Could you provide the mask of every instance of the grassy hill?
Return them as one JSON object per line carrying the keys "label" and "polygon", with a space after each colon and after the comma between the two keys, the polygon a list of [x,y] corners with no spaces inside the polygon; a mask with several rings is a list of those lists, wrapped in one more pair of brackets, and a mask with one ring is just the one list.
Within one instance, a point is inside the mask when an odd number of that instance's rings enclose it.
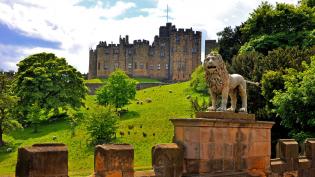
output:
{"label": "grassy hill", "polygon": [[[116,134],[117,138],[116,143],[129,143],[133,145],[135,150],[135,169],[146,169],[151,168],[151,147],[160,143],[168,143],[172,141],[173,133],[173,127],[169,119],[172,118],[180,118],[191,117],[190,103],[186,97],[191,94],[189,90],[189,82],[156,87],[143,90],[137,91],[136,100],[124,108],[130,110],[122,115],[119,124],[119,129]],[[6,141],[10,141],[14,151],[10,153],[6,152],[6,148],[0,148],[0,176],[13,176],[17,157],[17,148],[20,146],[27,146],[35,143],[56,142],[64,143],[68,146],[69,154],[69,176],[87,176],[93,172],[94,164],[94,147],[89,146],[89,138],[83,126],[77,128],[75,136],[71,137],[71,130],[67,121],[62,120],[56,122],[44,124],[39,127],[39,133],[33,134],[31,127],[16,131],[4,137]],[[90,112],[95,105],[95,96],[88,96],[85,102]],[[152,103],[147,103],[145,99],[151,99]],[[53,140],[54,135],[57,139]],[[121,136],[122,132],[125,135]],[[133,127],[132,129],[127,127]]]}

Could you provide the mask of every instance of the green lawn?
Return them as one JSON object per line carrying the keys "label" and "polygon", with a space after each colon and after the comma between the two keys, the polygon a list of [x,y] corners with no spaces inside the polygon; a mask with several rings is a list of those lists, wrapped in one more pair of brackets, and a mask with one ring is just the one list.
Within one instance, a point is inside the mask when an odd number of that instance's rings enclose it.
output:
{"label": "green lawn", "polygon": [[[172,141],[173,133],[173,127],[169,119],[172,118],[181,118],[190,117],[192,113],[190,109],[190,104],[187,95],[192,94],[188,90],[189,84],[187,82],[157,87],[137,91],[136,99],[143,103],[138,105],[136,100],[124,108],[130,111],[122,115],[117,133],[117,143],[129,143],[133,145],[135,150],[135,169],[146,169],[151,168],[151,147],[160,143],[168,143]],[[70,127],[66,121],[62,120],[54,123],[39,126],[39,133],[34,134],[30,128],[13,132],[9,136],[5,136],[5,140],[10,140],[15,147],[13,153],[7,153],[5,148],[0,148],[0,176],[8,176],[14,174],[17,155],[17,148],[20,146],[27,146],[35,143],[54,142],[61,142],[67,144],[69,151],[69,176],[87,176],[93,172],[93,161],[94,147],[87,145],[89,137],[83,127],[78,127],[75,137],[71,137]],[[95,96],[87,96],[86,104],[90,109],[95,106]],[[148,104],[145,100],[149,98],[153,101]],[[57,136],[57,140],[53,141],[52,136]],[[124,136],[120,136],[120,132],[124,132]],[[128,125],[134,126],[129,130]],[[142,136],[146,133],[146,137]]]}

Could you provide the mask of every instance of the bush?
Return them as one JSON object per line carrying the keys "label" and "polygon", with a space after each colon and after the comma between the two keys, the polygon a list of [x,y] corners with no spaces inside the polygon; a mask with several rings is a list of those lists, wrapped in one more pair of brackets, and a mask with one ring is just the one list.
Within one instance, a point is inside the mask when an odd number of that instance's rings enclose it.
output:
{"label": "bush", "polygon": [[87,116],[86,125],[87,131],[89,134],[94,145],[97,144],[109,143],[113,141],[115,137],[115,135],[117,128],[118,116],[111,107],[107,107],[99,106],[94,110],[91,110],[90,114]]}
{"label": "bush", "polygon": [[201,65],[196,68],[196,69],[192,74],[190,82],[190,85],[193,91],[200,93],[208,93],[208,89],[205,78],[205,74],[204,69],[202,65]]}

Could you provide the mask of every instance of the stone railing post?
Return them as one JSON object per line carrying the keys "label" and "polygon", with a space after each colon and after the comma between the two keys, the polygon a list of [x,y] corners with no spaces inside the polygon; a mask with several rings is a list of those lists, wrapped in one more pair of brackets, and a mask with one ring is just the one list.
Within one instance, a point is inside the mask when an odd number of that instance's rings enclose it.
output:
{"label": "stone railing post", "polygon": [[95,177],[134,177],[134,171],[133,167],[134,157],[134,150],[132,146],[128,144],[106,144],[102,145],[97,145],[95,149],[94,166]]}
{"label": "stone railing post", "polygon": [[68,152],[67,147],[63,144],[35,144],[31,147],[23,147],[18,149],[18,158],[16,168],[16,177],[68,177]]}
{"label": "stone railing post", "polygon": [[183,164],[184,158],[183,149],[178,146],[178,145],[174,143],[169,143],[171,144],[160,144],[153,147],[152,148],[152,164],[156,177],[181,177],[183,172]]}

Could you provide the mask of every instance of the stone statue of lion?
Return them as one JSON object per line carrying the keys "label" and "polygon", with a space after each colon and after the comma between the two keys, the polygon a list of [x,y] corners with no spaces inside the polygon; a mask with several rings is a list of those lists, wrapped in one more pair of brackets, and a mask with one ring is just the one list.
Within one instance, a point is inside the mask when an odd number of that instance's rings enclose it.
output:
{"label": "stone statue of lion", "polygon": [[[208,54],[204,62],[204,66],[206,82],[209,88],[209,93],[210,91],[212,102],[212,106],[208,107],[208,111],[230,111],[235,112],[236,110],[237,97],[237,93],[239,93],[241,97],[242,101],[242,106],[239,110],[239,112],[247,112],[247,102],[246,83],[250,83],[253,84],[258,85],[258,83],[247,81],[239,74],[229,74],[226,68],[226,66],[220,54],[212,52],[213,53]],[[220,95],[222,95],[221,107],[217,108],[217,100]],[[227,105],[228,95],[231,99],[231,107],[227,109]]]}

